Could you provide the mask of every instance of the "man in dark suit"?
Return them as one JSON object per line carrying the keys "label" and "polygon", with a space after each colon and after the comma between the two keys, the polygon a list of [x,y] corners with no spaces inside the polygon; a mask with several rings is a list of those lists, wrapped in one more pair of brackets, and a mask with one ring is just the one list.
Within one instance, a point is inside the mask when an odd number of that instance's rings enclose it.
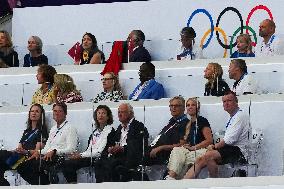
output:
{"label": "man in dark suit", "polygon": [[169,102],[170,102],[169,106],[172,117],[169,121],[169,123],[163,128],[155,139],[154,139],[150,145],[150,155],[149,153],[150,158],[148,162],[150,164],[148,165],[157,164],[162,165],[167,163],[168,160],[171,152],[174,147],[177,147],[183,145],[182,141],[185,134],[186,126],[189,120],[184,112],[185,110],[185,102],[184,98],[180,96],[177,96],[172,98]]}
{"label": "man in dark suit", "polygon": [[113,181],[122,181],[139,180],[135,171],[138,165],[142,164],[144,154],[143,150],[147,148],[149,135],[147,130],[143,123],[139,122],[134,117],[134,113],[133,108],[129,103],[124,103],[119,106],[118,111],[118,118],[121,123],[118,127],[115,133],[115,139],[116,145],[112,146],[107,149],[109,154],[108,159],[103,162],[105,168],[110,176],[110,178],[106,178],[106,180]]}
{"label": "man in dark suit", "polygon": [[151,61],[151,57],[147,49],[144,47],[143,46],[145,40],[145,36],[143,32],[140,30],[133,30],[129,35],[127,39],[128,47],[129,58],[129,62],[149,62]]}

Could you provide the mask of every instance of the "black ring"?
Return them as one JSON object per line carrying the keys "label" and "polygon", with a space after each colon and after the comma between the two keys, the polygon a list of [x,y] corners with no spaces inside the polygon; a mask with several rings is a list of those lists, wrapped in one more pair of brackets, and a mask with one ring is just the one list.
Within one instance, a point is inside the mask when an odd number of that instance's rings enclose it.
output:
{"label": "black ring", "polygon": [[[244,27],[243,22],[242,15],[240,13],[236,8],[232,7],[226,7],[220,14],[217,19],[216,26],[218,28],[221,17],[228,11],[230,11],[230,10],[236,13],[238,16],[240,20],[241,24],[241,34],[243,34],[243,25]],[[230,45],[225,45],[220,39],[219,33],[216,29],[216,37],[218,41],[218,42],[222,47],[226,49],[230,49]],[[238,44],[237,43],[238,42],[233,43],[233,47],[234,47]]]}

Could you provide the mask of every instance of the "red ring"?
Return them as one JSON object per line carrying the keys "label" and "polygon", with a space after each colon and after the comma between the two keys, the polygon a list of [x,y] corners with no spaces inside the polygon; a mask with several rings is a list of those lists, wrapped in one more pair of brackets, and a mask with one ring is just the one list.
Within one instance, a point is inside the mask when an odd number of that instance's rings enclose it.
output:
{"label": "red ring", "polygon": [[[264,10],[268,13],[271,20],[273,20],[273,16],[272,13],[269,8],[263,5],[259,5],[257,6],[256,6],[252,9],[248,15],[246,22],[246,26],[250,25],[249,24],[250,19],[255,11],[260,9]],[[247,28],[246,31],[247,35],[249,31],[248,30]]]}

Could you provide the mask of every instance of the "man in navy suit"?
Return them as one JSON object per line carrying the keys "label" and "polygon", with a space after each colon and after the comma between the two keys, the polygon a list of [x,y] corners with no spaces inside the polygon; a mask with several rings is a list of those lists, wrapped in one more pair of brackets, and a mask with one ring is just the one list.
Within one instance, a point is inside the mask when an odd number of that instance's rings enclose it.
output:
{"label": "man in navy suit", "polygon": [[129,98],[129,100],[150,99],[156,99],[164,98],[165,96],[163,85],[154,80],[155,74],[155,66],[150,62],[145,62],[140,66],[139,73],[139,78],[141,82],[134,90],[130,95]]}
{"label": "man in navy suit", "polygon": [[133,30],[129,35],[127,39],[128,45],[129,58],[129,62],[149,62],[151,61],[151,57],[147,49],[144,47],[143,46],[145,40],[145,36],[143,32],[140,30]]}
{"label": "man in navy suit", "polygon": [[148,139],[149,135],[147,129],[144,124],[138,121],[134,117],[134,113],[133,108],[129,103],[124,103],[119,106],[118,111],[118,118],[121,123],[118,127],[115,133],[114,139],[116,144],[108,148],[108,158],[105,160],[103,160],[103,165],[105,168],[107,174],[105,180],[106,181],[114,181],[112,182],[120,181],[124,181],[137,180],[141,179],[141,175],[135,172],[138,165],[142,164],[144,159],[143,155],[147,152],[143,151],[143,150],[147,149],[148,143]]}

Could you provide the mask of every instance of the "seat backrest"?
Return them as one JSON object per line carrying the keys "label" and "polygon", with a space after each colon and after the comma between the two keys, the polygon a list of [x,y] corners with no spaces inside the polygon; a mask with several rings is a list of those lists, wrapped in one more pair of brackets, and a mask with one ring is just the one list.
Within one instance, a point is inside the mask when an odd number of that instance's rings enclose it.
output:
{"label": "seat backrest", "polygon": [[[248,162],[251,164],[257,164],[258,162],[258,155],[260,151],[262,146],[263,146],[263,131],[259,128],[255,128],[257,129],[252,129],[252,135],[251,143],[252,144],[248,145]],[[222,130],[215,132],[213,135],[214,142],[215,144],[219,142],[224,137],[225,133],[225,131]]]}
{"label": "seat backrest", "polygon": [[249,156],[248,160],[250,164],[258,164],[258,154],[259,154],[261,149],[263,145],[263,133],[262,129],[258,128],[254,129],[252,129],[252,138],[249,150]]}

